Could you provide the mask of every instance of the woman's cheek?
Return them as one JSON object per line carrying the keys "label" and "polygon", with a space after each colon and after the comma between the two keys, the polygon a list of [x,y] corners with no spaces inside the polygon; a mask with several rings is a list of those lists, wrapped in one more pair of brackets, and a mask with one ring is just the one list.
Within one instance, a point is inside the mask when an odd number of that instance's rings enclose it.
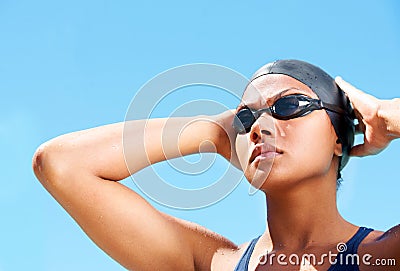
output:
{"label": "woman's cheek", "polygon": [[304,125],[303,129],[299,129],[297,145],[292,147],[295,152],[295,156],[299,158],[303,165],[307,165],[306,168],[308,168],[310,172],[316,171],[320,173],[324,173],[328,170],[330,166],[332,161],[333,149],[333,143],[334,139],[331,134],[329,126],[324,123],[317,123],[321,120],[316,120],[314,125]]}

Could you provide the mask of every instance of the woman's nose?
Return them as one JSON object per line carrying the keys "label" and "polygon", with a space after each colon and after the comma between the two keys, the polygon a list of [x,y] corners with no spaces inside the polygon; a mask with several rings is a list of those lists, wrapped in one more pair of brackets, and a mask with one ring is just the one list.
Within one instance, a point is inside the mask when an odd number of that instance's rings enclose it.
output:
{"label": "woman's nose", "polygon": [[274,126],[273,119],[269,117],[263,117],[265,118],[260,117],[252,126],[250,132],[250,140],[255,143],[258,143],[262,141],[264,137],[273,137],[274,133]]}

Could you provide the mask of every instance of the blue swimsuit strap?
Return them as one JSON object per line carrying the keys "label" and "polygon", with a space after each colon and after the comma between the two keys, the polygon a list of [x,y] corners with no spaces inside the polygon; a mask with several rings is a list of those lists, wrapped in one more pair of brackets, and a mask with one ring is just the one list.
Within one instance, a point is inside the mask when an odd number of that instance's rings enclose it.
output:
{"label": "blue swimsuit strap", "polygon": [[252,240],[244,253],[241,258],[236,267],[234,271],[247,271],[250,259],[255,246],[261,235]]}
{"label": "blue swimsuit strap", "polygon": [[[357,262],[353,262],[351,257],[345,257],[348,255],[356,255],[358,251],[358,248],[360,244],[365,238],[369,233],[373,231],[373,229],[362,227],[360,227],[354,236],[346,243],[346,247],[342,246],[342,251],[337,254],[336,259],[336,263],[331,266],[327,271],[359,271],[359,266]],[[349,258],[351,260],[345,260]]]}
{"label": "blue swimsuit strap", "polygon": [[365,238],[369,233],[373,231],[373,229],[362,227],[360,227],[356,234],[346,243],[347,247],[347,250],[343,252],[345,253],[343,254],[355,254],[358,252],[358,248],[360,244]]}

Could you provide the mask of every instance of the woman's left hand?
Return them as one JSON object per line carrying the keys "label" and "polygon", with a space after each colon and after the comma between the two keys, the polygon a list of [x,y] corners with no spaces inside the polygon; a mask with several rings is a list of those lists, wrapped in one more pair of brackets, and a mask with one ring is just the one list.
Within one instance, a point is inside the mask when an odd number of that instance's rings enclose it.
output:
{"label": "woman's left hand", "polygon": [[350,100],[354,108],[355,114],[358,120],[358,124],[356,128],[356,132],[364,134],[364,143],[354,146],[351,150],[350,155],[355,156],[364,156],[377,154],[387,147],[393,139],[400,137],[400,99],[386,100],[381,100],[371,95],[365,93],[345,81],[340,77],[336,77],[335,81],[346,94]]}

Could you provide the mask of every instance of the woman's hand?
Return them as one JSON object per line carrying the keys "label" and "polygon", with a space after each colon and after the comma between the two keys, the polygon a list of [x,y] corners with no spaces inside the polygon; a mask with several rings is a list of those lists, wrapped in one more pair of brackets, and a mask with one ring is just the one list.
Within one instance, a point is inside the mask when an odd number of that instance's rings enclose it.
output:
{"label": "woman's hand", "polygon": [[377,154],[387,147],[393,139],[400,137],[400,99],[386,100],[381,100],[371,95],[365,93],[345,81],[340,77],[336,77],[335,81],[346,94],[350,100],[354,108],[355,114],[359,122],[356,128],[356,132],[364,134],[364,143],[353,147],[350,153],[353,156],[364,156]]}
{"label": "woman's hand", "polygon": [[216,144],[218,153],[220,154],[236,167],[241,170],[241,167],[237,155],[235,147],[236,133],[233,128],[232,124],[235,114],[235,110],[228,110],[224,112],[217,115],[212,116],[212,118],[218,125],[218,140],[214,143]]}

